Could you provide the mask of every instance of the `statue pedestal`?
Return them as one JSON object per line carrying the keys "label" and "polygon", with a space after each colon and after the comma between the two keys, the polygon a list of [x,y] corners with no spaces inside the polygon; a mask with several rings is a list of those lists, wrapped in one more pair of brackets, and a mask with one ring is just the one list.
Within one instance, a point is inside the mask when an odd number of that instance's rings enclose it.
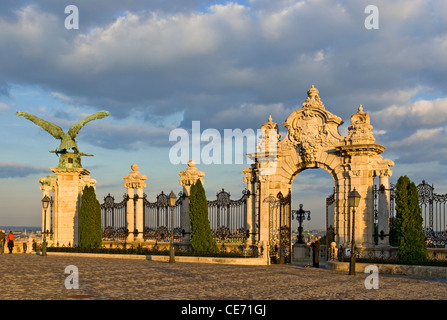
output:
{"label": "statue pedestal", "polygon": [[311,263],[312,261],[312,254],[310,246],[306,244],[301,244],[295,243],[292,247],[292,264],[307,263]]}
{"label": "statue pedestal", "polygon": [[[87,185],[89,186],[93,185],[97,182],[89,177],[90,172],[85,169],[81,168],[50,168],[57,176],[57,189],[55,197],[57,212],[53,212],[53,229],[54,235],[53,244],[60,246],[76,246],[78,243],[78,214],[80,206],[80,202],[83,188]],[[51,222],[47,221],[48,225]]]}

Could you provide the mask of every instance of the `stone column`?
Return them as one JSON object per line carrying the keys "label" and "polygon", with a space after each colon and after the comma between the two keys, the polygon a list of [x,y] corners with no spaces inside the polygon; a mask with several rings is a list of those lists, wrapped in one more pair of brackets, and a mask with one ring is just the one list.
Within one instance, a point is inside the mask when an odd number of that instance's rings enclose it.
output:
{"label": "stone column", "polygon": [[[389,245],[389,209],[390,205],[389,200],[390,195],[389,184],[389,176],[388,172],[382,172],[382,175],[380,175],[379,180],[378,206],[378,231],[379,235],[378,242],[379,245],[385,246]],[[381,234],[387,235],[383,237],[380,237],[380,233]]]}
{"label": "stone column", "polygon": [[[128,202],[127,200],[126,226],[128,233],[127,241],[134,241],[134,236],[135,226],[138,231],[137,239],[142,242],[143,238],[143,231],[144,227],[143,214],[143,194],[144,196],[143,188],[146,187],[146,183],[143,181],[148,180],[146,176],[141,174],[138,170],[138,165],[132,164],[131,168],[132,170],[128,175],[124,176],[123,180],[125,180],[124,187],[127,188]],[[135,188],[138,198],[135,202]]]}
{"label": "stone column", "polygon": [[127,239],[127,241],[133,241],[134,239],[135,223],[135,213],[134,204],[135,206],[134,197],[134,188],[127,188],[127,196],[128,194],[126,213],[126,228],[128,232]]}
{"label": "stone column", "polygon": [[190,189],[191,185],[195,183],[199,178],[203,185],[203,178],[205,175],[205,173],[195,168],[195,161],[189,160],[187,169],[179,173],[180,178],[179,183],[183,188],[183,193],[185,194],[185,198],[182,203],[180,220],[181,224],[181,228],[185,230],[185,234],[183,238],[183,242],[190,243],[190,235],[191,231],[189,213],[189,203]]}
{"label": "stone column", "polygon": [[135,222],[136,230],[138,230],[137,240],[140,241],[144,241],[143,237],[144,221],[144,214],[143,202],[144,192],[142,187],[138,187],[140,188],[136,188],[136,194],[138,198],[137,197],[136,204],[136,208],[135,212],[136,216]]}
{"label": "stone column", "polygon": [[254,165],[252,165],[252,168],[247,168],[243,170],[244,175],[244,182],[247,183],[248,196],[246,201],[246,226],[249,233],[249,237],[247,242],[248,246],[254,244],[256,241],[255,237],[256,233],[256,216],[255,211],[256,205],[255,201],[256,197],[255,198],[256,192],[256,186],[254,181],[255,177],[254,176],[253,169]]}
{"label": "stone column", "polygon": [[258,191],[259,195],[259,219],[258,223],[259,233],[259,242],[265,246],[264,255],[267,259],[267,263],[270,263],[270,259],[269,252],[271,243],[270,242],[270,223],[270,215],[274,214],[274,210],[276,198],[276,194],[269,188],[269,176],[265,175],[259,175],[258,178],[260,187]]}
{"label": "stone column", "polygon": [[78,212],[79,212],[82,190],[85,185],[92,185],[96,182],[89,177],[90,172],[82,168],[50,168],[57,176],[57,189],[56,196],[54,200],[57,204],[57,211],[54,213],[57,218],[53,228],[54,230],[54,242],[60,246],[76,246],[78,243]]}
{"label": "stone column", "polygon": [[[39,183],[41,184],[40,189],[41,191],[42,189],[42,200],[47,195],[50,199],[51,197],[51,181],[53,177],[55,180],[55,177],[50,175],[39,179]],[[50,205],[46,211],[46,213],[44,208],[42,206],[42,232],[45,232],[45,227],[46,229],[47,230],[51,230],[51,225],[50,227],[51,219],[51,207]]]}

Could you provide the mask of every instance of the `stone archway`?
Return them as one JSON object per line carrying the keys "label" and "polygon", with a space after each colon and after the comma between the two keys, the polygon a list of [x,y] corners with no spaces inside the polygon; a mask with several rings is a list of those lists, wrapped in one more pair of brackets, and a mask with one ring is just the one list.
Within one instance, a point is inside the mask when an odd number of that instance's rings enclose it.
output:
{"label": "stone archway", "polygon": [[[250,168],[244,169],[245,180],[251,193],[256,195],[253,206],[254,210],[252,221],[253,242],[263,246],[270,253],[272,245],[279,244],[281,240],[279,236],[280,232],[272,232],[272,215],[276,215],[291,211],[291,208],[272,211],[272,202],[275,197],[278,202],[278,195],[287,195],[291,193],[293,179],[302,171],[309,168],[321,168],[329,172],[334,181],[334,210],[333,214],[335,242],[339,245],[347,246],[350,242],[352,233],[351,227],[352,211],[348,206],[348,193],[355,188],[361,195],[360,206],[356,209],[355,238],[357,248],[362,251],[374,248],[374,214],[373,195],[374,177],[380,176],[380,184],[384,186],[385,193],[388,192],[388,178],[391,174],[391,167],[395,165],[392,160],[385,159],[380,155],[386,148],[375,143],[369,116],[360,104],[357,112],[352,115],[347,137],[339,135],[338,128],[343,123],[342,119],[326,110],[319,96],[319,92],[313,85],[308,91],[303,107],[294,111],[283,124],[287,129],[287,135],[280,141],[278,125],[270,118],[261,128],[262,133],[255,153],[249,155],[255,162]],[[388,234],[389,197],[383,195],[379,200],[379,228]],[[284,218],[273,217],[275,219],[284,221]]]}

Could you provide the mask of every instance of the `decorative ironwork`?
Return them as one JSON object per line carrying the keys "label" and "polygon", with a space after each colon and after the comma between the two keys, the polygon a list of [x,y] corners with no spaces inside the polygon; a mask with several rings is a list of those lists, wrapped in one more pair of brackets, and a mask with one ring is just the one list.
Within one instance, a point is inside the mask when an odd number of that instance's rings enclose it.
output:
{"label": "decorative ironwork", "polygon": [[[166,242],[170,241],[170,237],[171,235],[170,229],[164,226],[161,226],[161,227],[154,229],[147,227],[144,228],[143,237],[144,240],[153,240],[161,242]],[[178,228],[174,228],[174,241],[181,241],[183,236],[183,233],[181,228],[177,227]]]}
{"label": "decorative ironwork", "polygon": [[232,200],[230,194],[223,189],[216,194],[216,200],[208,200],[208,216],[215,240],[219,242],[242,242],[247,240],[249,235],[248,234],[246,216],[247,218],[247,199],[249,195],[248,191],[244,190],[241,198],[237,200]]}
{"label": "decorative ironwork", "polygon": [[292,221],[291,212],[291,192],[285,198],[280,191],[275,198],[272,194],[263,201],[269,203],[269,252],[271,263],[289,263],[291,260],[291,219]]}
{"label": "decorative ironwork", "polygon": [[[424,179],[417,187],[418,189],[419,203],[421,210],[421,214],[423,218],[423,228],[426,238],[427,247],[444,247],[447,243],[447,229],[446,212],[447,194],[438,194],[434,192],[434,186],[427,183]],[[395,205],[396,195],[395,191],[396,187],[394,184],[390,184],[390,230],[395,229]]]}
{"label": "decorative ironwork", "polygon": [[115,203],[115,198],[109,194],[104,198],[104,202],[100,205],[101,211],[103,230],[109,227],[112,229],[126,228],[126,217],[128,196],[125,194],[122,201],[118,203]]}
{"label": "decorative ironwork", "polygon": [[127,230],[124,228],[120,228],[114,229],[113,227],[109,226],[103,230],[103,234],[102,236],[103,240],[110,241],[123,241],[126,239],[127,235]]}
{"label": "decorative ironwork", "polygon": [[230,228],[224,226],[220,226],[222,227],[219,227],[213,231],[213,236],[216,241],[224,243],[225,242],[243,242],[247,240],[249,235],[248,234],[248,230],[247,230],[240,228],[236,229],[235,231],[231,231]]}
{"label": "decorative ironwork", "polygon": [[303,210],[303,204],[299,204],[299,210],[292,210],[292,219],[294,219],[294,215],[296,215],[296,219],[299,223],[297,240],[296,243],[303,244],[304,244],[303,237],[303,230],[302,223],[305,219],[307,213],[307,220],[309,220],[312,218],[310,217],[311,211],[309,210]]}
{"label": "decorative ironwork", "polygon": [[[222,242],[243,242],[247,240],[249,236],[247,225],[247,201],[250,191],[244,190],[241,198],[237,200],[232,200],[229,193],[222,189],[216,196],[216,200],[208,201],[208,207],[210,223],[215,239]],[[142,194],[144,227],[142,232],[144,240],[169,241],[170,237],[171,220],[170,213],[171,207],[168,206],[168,196],[162,191],[156,198],[154,202],[149,201],[146,194]],[[103,230],[103,240],[125,240],[128,234],[126,227],[127,202],[129,198],[126,193],[121,202],[116,203],[114,197],[108,194],[101,205]],[[181,241],[184,234],[180,219],[181,208],[187,195],[180,191],[174,209],[174,241]],[[136,236],[142,230],[135,230],[134,235]],[[133,199],[136,203],[137,195]]]}
{"label": "decorative ironwork", "polygon": [[[143,213],[144,218],[143,240],[169,241],[170,239],[171,222],[170,213],[171,208],[168,204],[168,196],[162,191],[156,198],[156,202],[151,202],[147,200],[147,195],[144,193],[143,200]],[[180,210],[182,202],[185,197],[184,193],[180,193],[174,208],[174,219],[173,223],[174,227],[174,241],[181,241],[182,237],[182,229],[180,225]]]}

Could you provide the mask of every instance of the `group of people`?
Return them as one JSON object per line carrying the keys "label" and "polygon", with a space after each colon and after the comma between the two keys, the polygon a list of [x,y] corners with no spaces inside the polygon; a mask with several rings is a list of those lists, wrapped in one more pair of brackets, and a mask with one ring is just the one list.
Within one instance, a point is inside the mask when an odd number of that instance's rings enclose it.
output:
{"label": "group of people", "polygon": [[10,255],[12,253],[14,246],[14,236],[11,230],[6,236],[5,231],[0,229],[0,254],[3,254],[4,252],[4,247],[6,242],[9,250]]}

